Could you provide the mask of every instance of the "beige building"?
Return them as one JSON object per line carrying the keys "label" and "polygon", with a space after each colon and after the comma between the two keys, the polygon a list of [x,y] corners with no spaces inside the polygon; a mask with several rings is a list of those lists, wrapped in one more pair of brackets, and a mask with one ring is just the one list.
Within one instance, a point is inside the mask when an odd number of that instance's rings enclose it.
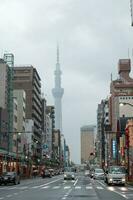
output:
{"label": "beige building", "polygon": [[95,126],[91,125],[89,126],[85,126],[81,127],[80,131],[81,141],[81,164],[82,164],[89,161],[91,158],[91,153],[94,153],[95,151],[95,146],[94,142],[95,138]]}
{"label": "beige building", "polygon": [[32,135],[32,137],[33,143],[37,141],[38,146],[36,154],[38,154],[39,157],[41,152],[42,134],[41,128],[42,122],[42,110],[41,91],[41,80],[39,75],[36,69],[32,66],[25,66],[23,67],[14,67],[14,82],[13,80],[14,89],[17,90],[23,89],[25,91],[26,95],[26,112],[25,110],[26,119],[32,119],[34,124],[34,131]]}

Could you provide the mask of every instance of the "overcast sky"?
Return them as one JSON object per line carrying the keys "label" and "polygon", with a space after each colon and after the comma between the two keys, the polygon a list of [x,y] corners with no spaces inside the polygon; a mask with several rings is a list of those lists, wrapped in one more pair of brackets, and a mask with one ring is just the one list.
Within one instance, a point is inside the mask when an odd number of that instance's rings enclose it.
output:
{"label": "overcast sky", "polygon": [[117,65],[119,58],[128,58],[128,48],[131,56],[133,45],[133,27],[131,27],[130,0],[46,0],[0,0],[0,51],[2,57],[4,52],[12,52],[15,57],[15,65],[31,64],[37,68],[42,80],[42,88],[48,104],[52,104],[54,103],[51,90],[54,86],[54,73],[56,61],[56,51],[57,41],[59,42],[60,50],[60,61],[62,73],[62,86],[64,89],[64,95],[62,100],[63,112],[63,132],[67,142],[71,150],[71,157],[76,163],[80,161],[80,127],[84,125],[96,124],[96,112],[98,103],[109,95],[110,79],[110,74],[113,73],[113,79],[117,78]]}

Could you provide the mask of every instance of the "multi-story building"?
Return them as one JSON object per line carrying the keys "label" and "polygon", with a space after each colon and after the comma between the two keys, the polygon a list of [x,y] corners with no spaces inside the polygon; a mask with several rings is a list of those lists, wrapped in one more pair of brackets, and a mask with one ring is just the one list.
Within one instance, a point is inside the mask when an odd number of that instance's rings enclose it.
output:
{"label": "multi-story building", "polygon": [[52,158],[60,163],[61,166],[62,164],[62,163],[61,160],[62,162],[61,157],[61,136],[59,128],[58,130],[55,129],[53,133],[53,145]]}
{"label": "multi-story building", "polygon": [[51,158],[52,152],[52,120],[49,114],[47,114],[46,117],[46,138],[44,148],[44,152],[46,156],[47,157]]}
{"label": "multi-story building", "polygon": [[[9,67],[3,59],[0,59],[0,152],[2,152],[4,148],[4,150],[8,150],[8,112],[7,108],[8,102],[8,73]],[[3,146],[3,138],[4,140],[4,147]]]}
{"label": "multi-story building", "polygon": [[34,153],[35,157],[41,157],[41,153],[42,135],[42,111],[41,92],[41,80],[39,75],[36,69],[32,66],[24,66],[22,67],[14,67],[14,79],[13,84],[15,91],[16,89],[18,90],[22,89],[25,91],[26,95],[26,119],[32,119],[34,123],[34,129],[32,135],[32,142],[37,144],[36,152]]}
{"label": "multi-story building", "polygon": [[18,148],[18,136],[19,138],[18,134],[17,129],[18,131],[18,105],[17,98],[13,98],[13,142],[12,151],[16,154],[17,154]]}
{"label": "multi-story building", "polygon": [[109,146],[109,142],[110,130],[109,111],[109,101],[107,97],[106,99],[102,100],[100,104],[98,105],[97,116],[97,135],[95,145],[96,143],[96,154],[98,163],[102,166],[107,165],[107,164],[109,161],[109,155],[110,157],[108,150]]}
{"label": "multi-story building", "polygon": [[[120,141],[121,137],[124,137],[124,131],[122,134],[121,129],[123,118],[125,118],[125,120],[133,116],[132,111],[129,105],[127,104],[133,104],[133,79],[131,78],[130,78],[129,74],[131,70],[131,63],[130,59],[120,59],[119,61],[118,68],[119,78],[111,82],[110,90],[111,96],[109,102],[110,113],[111,131],[111,146],[110,151],[112,154],[112,159],[114,162],[115,163],[119,164],[122,155],[120,153]],[[121,103],[127,103],[125,106],[121,107],[120,104]]]}
{"label": "multi-story building", "polygon": [[70,165],[70,150],[68,145],[65,145],[65,167],[69,167]]}
{"label": "multi-story building", "polygon": [[42,143],[45,144],[46,142],[46,120],[47,112],[46,114],[47,103],[45,98],[42,98]]}
{"label": "multi-story building", "polygon": [[7,109],[8,99],[8,73],[9,67],[3,59],[0,59],[0,97],[1,95],[0,102],[0,107],[5,109],[6,107]]}
{"label": "multi-story building", "polygon": [[89,163],[89,162],[91,159],[91,154],[92,156],[95,152],[95,140],[94,142],[95,136],[95,126],[91,125],[87,125],[89,126],[85,126],[81,127],[80,131],[81,141],[81,164],[85,163]]}
{"label": "multi-story building", "polygon": [[16,135],[20,134],[20,139],[21,137],[20,144],[18,146],[18,152],[22,154],[23,154],[23,149],[25,144],[26,146],[26,138],[27,136],[25,135],[29,134],[25,132],[25,123],[26,115],[25,117],[26,107],[26,94],[24,90],[14,90],[13,93],[14,98],[16,98],[17,102],[17,128]]}

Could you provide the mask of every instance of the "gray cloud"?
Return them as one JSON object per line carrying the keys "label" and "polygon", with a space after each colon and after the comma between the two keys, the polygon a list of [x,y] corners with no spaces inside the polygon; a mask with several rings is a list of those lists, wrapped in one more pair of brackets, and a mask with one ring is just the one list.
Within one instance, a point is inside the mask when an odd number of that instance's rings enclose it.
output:
{"label": "gray cloud", "polygon": [[110,73],[113,73],[113,77],[117,78],[117,64],[119,58],[128,58],[128,47],[131,52],[133,37],[132,39],[133,29],[130,25],[131,20],[129,1],[114,0],[110,1],[104,0],[99,1],[87,0],[37,0],[0,0],[0,14],[1,12],[0,25],[1,29],[0,46],[1,54],[3,54],[5,50],[15,53],[15,64],[32,64],[37,68],[41,76],[43,85],[43,91],[46,96],[48,103],[53,103],[53,99],[51,94],[51,90],[54,85],[54,74],[56,59],[56,45],[58,40],[60,44],[61,66],[63,72],[62,79],[62,85],[65,89],[65,93],[63,99],[63,129],[67,142],[71,145],[72,157],[77,163],[79,161],[80,149],[80,126],[87,124],[96,123],[96,112],[98,103],[109,94]]}

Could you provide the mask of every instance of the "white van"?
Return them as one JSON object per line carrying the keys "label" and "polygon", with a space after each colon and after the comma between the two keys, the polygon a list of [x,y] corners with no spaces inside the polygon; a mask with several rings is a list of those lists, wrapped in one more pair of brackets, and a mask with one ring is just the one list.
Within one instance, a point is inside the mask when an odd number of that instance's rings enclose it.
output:
{"label": "white van", "polygon": [[107,172],[106,170],[105,182],[109,185],[115,184],[120,185],[125,185],[126,181],[126,172],[125,167],[121,166],[109,166]]}

